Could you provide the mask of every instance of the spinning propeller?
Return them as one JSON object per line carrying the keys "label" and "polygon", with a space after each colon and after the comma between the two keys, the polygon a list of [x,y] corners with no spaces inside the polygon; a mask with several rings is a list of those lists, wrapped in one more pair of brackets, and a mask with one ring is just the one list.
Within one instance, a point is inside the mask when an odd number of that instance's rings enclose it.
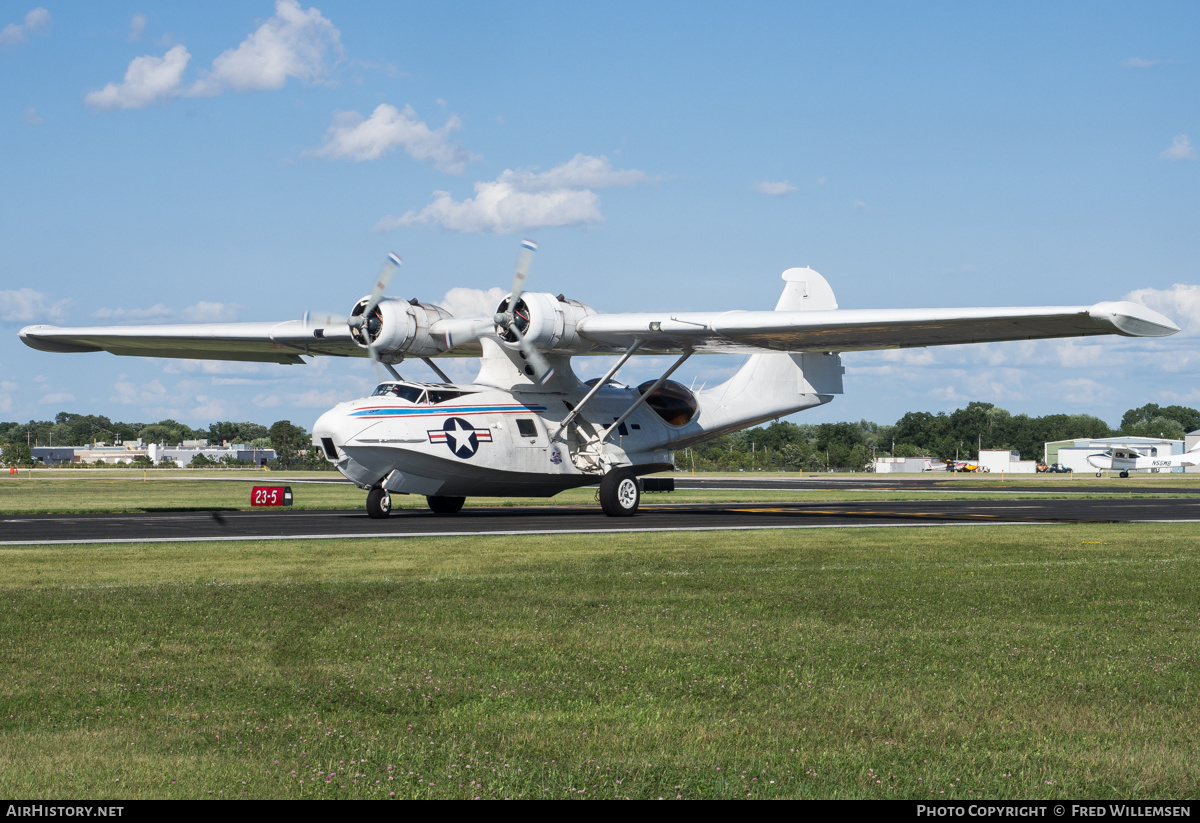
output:
{"label": "spinning propeller", "polygon": [[366,301],[356,305],[350,317],[323,312],[307,312],[303,315],[302,323],[305,328],[347,325],[353,338],[366,348],[381,379],[385,379],[380,370],[384,366],[374,345],[382,329],[383,321],[379,306],[394,275],[402,264],[402,259],[394,252],[390,252],[379,272],[373,289]]}
{"label": "spinning propeller", "polygon": [[[441,317],[429,329],[445,341],[446,350],[494,333],[507,343],[515,343],[528,364],[525,370],[544,386],[554,377],[554,370],[545,357],[526,336],[531,317],[529,306],[522,298],[528,274],[537,245],[534,241],[527,239],[522,242],[510,292],[491,319]],[[390,334],[385,330],[384,313],[380,305],[391,281],[402,262],[398,255],[390,253],[380,271],[371,294],[356,304],[349,317],[323,312],[305,312],[302,321],[304,328],[347,325],[353,339],[368,352],[378,372],[385,367],[395,375],[394,370],[382,361],[378,348],[381,336],[386,343]]]}
{"label": "spinning propeller", "polygon": [[543,386],[553,378],[555,372],[542,353],[526,339],[522,332],[529,324],[529,309],[521,299],[528,273],[537,245],[533,240],[524,239],[512,282],[511,295],[499,306],[500,310],[493,316],[493,322],[499,335],[507,341],[517,343],[523,355],[533,368],[535,377]]}

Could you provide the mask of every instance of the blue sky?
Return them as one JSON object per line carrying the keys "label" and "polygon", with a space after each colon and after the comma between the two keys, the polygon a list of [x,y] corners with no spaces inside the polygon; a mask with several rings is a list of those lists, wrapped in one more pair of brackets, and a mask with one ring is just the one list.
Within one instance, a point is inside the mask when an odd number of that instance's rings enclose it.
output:
{"label": "blue sky", "polygon": [[[0,420],[46,419],[62,410],[144,421],[172,417],[196,426],[220,419],[311,423],[334,402],[363,394],[375,381],[369,363],[328,358],[302,367],[47,354],[26,348],[15,335],[21,325],[290,319],[312,308],[343,312],[366,292],[388,250],[406,259],[390,293],[430,301],[463,305],[508,282],[522,236],[541,244],[529,287],[572,296],[600,310],[771,308],[789,266],[810,265],[828,278],[843,308],[1068,305],[1132,298],[1165,313],[1185,330],[1164,342],[1108,338],[846,355],[846,395],[798,422],[864,418],[890,424],[907,410],[947,411],[977,399],[1029,414],[1093,413],[1115,424],[1125,409],[1153,402],[1200,406],[1200,293],[1198,43],[1200,7],[1193,4],[702,4],[342,4],[259,0],[235,3],[0,4]],[[680,373],[686,382],[714,384],[737,367],[733,358],[695,358]],[[652,376],[658,362],[644,359],[622,373],[629,383]],[[602,373],[602,360],[578,359],[581,377]],[[472,362],[455,361],[452,376],[471,378]],[[420,380],[429,374],[418,364],[401,370]]]}

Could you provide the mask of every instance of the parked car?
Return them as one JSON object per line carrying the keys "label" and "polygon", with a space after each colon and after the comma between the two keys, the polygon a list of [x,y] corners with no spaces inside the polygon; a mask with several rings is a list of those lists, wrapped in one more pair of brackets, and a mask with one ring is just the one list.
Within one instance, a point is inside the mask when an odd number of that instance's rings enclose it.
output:
{"label": "parked car", "polygon": [[1054,463],[1049,467],[1048,472],[1051,473],[1073,473],[1073,469],[1065,466],[1059,463]]}

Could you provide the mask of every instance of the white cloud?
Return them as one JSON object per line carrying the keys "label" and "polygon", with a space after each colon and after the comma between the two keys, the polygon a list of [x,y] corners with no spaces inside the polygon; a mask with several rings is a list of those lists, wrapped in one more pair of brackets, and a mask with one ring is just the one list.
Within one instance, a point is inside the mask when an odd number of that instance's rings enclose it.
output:
{"label": "white cloud", "polygon": [[154,407],[161,407],[176,399],[159,380],[153,380],[148,383],[136,383],[130,380],[127,375],[120,375],[113,385],[116,394],[111,401],[124,404]]}
{"label": "white cloud", "polygon": [[297,0],[276,0],[276,15],[264,23],[235,49],[228,50],[217,57],[212,66],[188,91],[189,96],[214,96],[226,90],[242,92],[279,89],[291,78],[317,83],[326,76],[328,54],[332,51],[339,61],[343,54],[339,30],[315,8],[302,10]]}
{"label": "white cloud", "polygon": [[1109,353],[1105,345],[1088,338],[1065,338],[1047,343],[1056,356],[1058,365],[1067,368],[1080,369],[1096,367],[1102,367],[1106,361]]}
{"label": "white cloud", "polygon": [[313,389],[302,392],[279,394],[259,394],[252,401],[256,407],[263,409],[286,405],[294,407],[328,409],[347,399],[346,395],[335,389],[322,390]]}
{"label": "white cloud", "polygon": [[1109,399],[1113,392],[1113,386],[1088,378],[1081,377],[1064,379],[1059,383],[1062,389],[1061,398],[1067,402],[1079,406],[1092,406]]}
{"label": "white cloud", "polygon": [[190,323],[230,322],[235,321],[242,307],[238,304],[230,304],[202,301],[181,311],[181,320]]}
{"label": "white cloud", "polygon": [[[264,373],[264,364],[248,362],[228,361],[178,359],[161,361],[162,372],[166,374],[184,374],[229,375],[240,374],[260,375]],[[214,377],[213,381],[216,386],[222,378]],[[261,383],[264,378],[256,377],[255,381]]]}
{"label": "white cloud", "polygon": [[0,321],[27,323],[41,321],[61,321],[65,315],[65,310],[74,302],[69,299],[55,301],[45,294],[28,288],[17,290],[0,290]]}
{"label": "white cloud", "polygon": [[899,364],[907,366],[931,365],[935,362],[932,350],[928,348],[908,348],[906,349],[888,349],[879,351],[877,357],[886,362]]}
{"label": "white cloud", "polygon": [[506,171],[500,175],[497,182],[507,182],[525,191],[547,191],[568,188],[604,188],[614,186],[629,186],[647,182],[649,178],[641,170],[613,170],[607,156],[594,157],[578,153],[570,160],[544,173],[536,173],[529,170]]}
{"label": "white cloud", "polygon": [[468,233],[507,233],[553,226],[583,225],[601,222],[603,218],[599,210],[599,198],[592,189],[613,186],[628,186],[649,181],[647,175],[639,170],[613,170],[608,158],[577,154],[574,158],[542,174],[527,170],[505,170],[495,181],[475,183],[475,197],[455,202],[449,192],[436,191],[433,202],[419,212],[411,211],[398,218],[388,216],[377,224],[376,231],[385,231],[412,225],[433,223],[453,231]]}
{"label": "white cloud", "polygon": [[45,395],[38,400],[39,404],[55,404],[70,403],[76,400],[75,396],[66,392],[53,392]]}
{"label": "white cloud", "polygon": [[160,303],[146,309],[120,309],[100,308],[90,314],[90,317],[103,320],[126,323],[132,322],[163,321],[171,319],[175,316],[175,311]]}
{"label": "white cloud", "polygon": [[449,290],[444,297],[438,304],[456,317],[469,317],[493,314],[500,302],[508,292],[504,288],[494,287],[486,291],[478,289],[462,287],[456,287]]}
{"label": "white cloud", "polygon": [[36,126],[43,124],[44,120],[38,114],[35,108],[29,107],[22,115],[22,120],[27,124]]}
{"label": "white cloud", "polygon": [[0,412],[7,413],[13,411],[13,398],[19,387],[17,383],[6,381],[0,381]]}
{"label": "white cloud", "polygon": [[202,301],[196,304],[177,311],[160,303],[145,309],[101,308],[91,313],[90,317],[117,323],[146,323],[169,322],[203,323],[218,322],[232,322],[236,319],[242,307],[238,304],[230,304]]}
{"label": "white cloud", "polygon": [[1148,68],[1168,62],[1163,60],[1153,60],[1135,57],[1126,59],[1122,63],[1123,66],[1133,68]]}
{"label": "white cloud", "polygon": [[753,190],[764,195],[775,196],[784,196],[793,192],[797,191],[797,187],[785,180],[778,182],[761,181],[753,184]]}
{"label": "white cloud", "polygon": [[[104,88],[85,95],[85,103],[91,107],[104,110],[141,108],[181,96],[215,96],[227,90],[242,92],[279,89],[290,77],[314,83],[326,77],[328,53],[333,51],[339,60],[343,54],[339,31],[315,8],[302,10],[297,0],[276,0],[276,15],[264,23],[236,48],[223,52],[190,88],[184,89],[183,75],[191,56],[184,45],[175,45],[161,57],[149,55],[131,60],[122,84],[108,83]],[[135,15],[131,24],[130,39],[137,39],[145,28],[144,15]]]}
{"label": "white cloud", "polygon": [[254,397],[253,402],[258,408],[274,408],[280,406],[283,401],[277,394],[261,394]]}
{"label": "white cloud", "polygon": [[435,130],[419,119],[411,106],[406,106],[402,111],[389,104],[380,104],[365,121],[358,112],[339,112],[326,133],[324,144],[318,149],[307,151],[306,155],[335,159],[348,159],[356,161],[373,160],[397,147],[416,159],[432,161],[439,170],[455,174],[462,174],[467,163],[478,158],[472,153],[449,141],[449,134],[461,128],[461,119],[452,115],[445,125]]}
{"label": "white cloud", "polygon": [[136,58],[130,62],[122,84],[109,83],[101,90],[91,92],[85,96],[85,103],[94,108],[106,110],[143,108],[154,103],[170,99],[180,94],[183,74],[191,56],[183,45],[175,45],[161,58],[149,55]]}
{"label": "white cloud", "polygon": [[43,33],[47,31],[51,23],[51,13],[46,9],[38,6],[25,14],[22,24],[11,23],[5,26],[0,32],[0,45],[7,45],[25,42],[28,34]]}
{"label": "white cloud", "polygon": [[137,13],[132,16],[128,38],[131,42],[140,39],[145,30],[147,19],[145,14]]}
{"label": "white cloud", "polygon": [[1181,134],[1174,137],[1172,145],[1161,153],[1159,157],[1173,161],[1195,159],[1195,152],[1186,134]]}
{"label": "white cloud", "polygon": [[[1148,288],[1133,291],[1125,295],[1124,299],[1150,308],[1164,315],[1173,321],[1180,327],[1181,331],[1175,338],[1193,336],[1200,332],[1200,285],[1186,284],[1175,284],[1169,289],[1163,290]],[[1171,341],[1170,337],[1163,342]]]}

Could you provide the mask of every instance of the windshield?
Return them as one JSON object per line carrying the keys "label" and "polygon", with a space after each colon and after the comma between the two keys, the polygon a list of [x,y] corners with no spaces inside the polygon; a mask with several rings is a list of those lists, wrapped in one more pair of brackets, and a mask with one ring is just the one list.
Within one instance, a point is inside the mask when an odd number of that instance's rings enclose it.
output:
{"label": "windshield", "polygon": [[413,403],[417,403],[421,401],[422,396],[426,391],[422,388],[403,384],[389,383],[383,383],[378,386],[372,396],[395,396]]}

